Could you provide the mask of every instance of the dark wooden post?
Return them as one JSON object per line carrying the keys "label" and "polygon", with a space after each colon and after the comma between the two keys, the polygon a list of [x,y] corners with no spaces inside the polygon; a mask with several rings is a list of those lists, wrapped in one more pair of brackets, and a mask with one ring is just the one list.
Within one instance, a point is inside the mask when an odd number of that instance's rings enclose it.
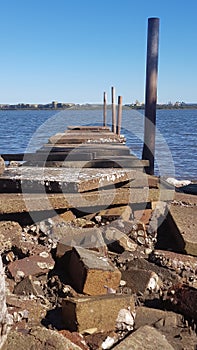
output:
{"label": "dark wooden post", "polygon": [[118,111],[117,126],[117,135],[121,136],[120,135],[121,130],[122,114],[122,96],[118,96]]}
{"label": "dark wooden post", "polygon": [[157,87],[158,63],[159,32],[159,18],[148,18],[148,28],[147,51],[146,74],[146,86],[145,109],[145,118],[144,141],[142,159],[148,159],[150,164],[147,170],[147,173],[154,175],[155,142],[156,120]]}
{"label": "dark wooden post", "polygon": [[106,126],[107,124],[107,96],[106,92],[104,92],[103,99],[103,126]]}
{"label": "dark wooden post", "polygon": [[113,87],[111,88],[112,98],[112,132],[116,133],[116,111],[115,96],[115,88]]}

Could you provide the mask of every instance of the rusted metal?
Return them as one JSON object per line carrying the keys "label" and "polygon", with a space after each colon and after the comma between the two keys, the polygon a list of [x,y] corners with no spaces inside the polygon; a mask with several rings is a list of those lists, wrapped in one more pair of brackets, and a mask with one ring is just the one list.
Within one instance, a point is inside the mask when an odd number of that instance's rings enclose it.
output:
{"label": "rusted metal", "polygon": [[115,88],[113,87],[111,88],[112,100],[112,132],[116,133],[116,111],[115,96]]}
{"label": "rusted metal", "polygon": [[148,169],[147,168],[147,173],[154,175],[155,144],[156,119],[157,86],[158,64],[158,58],[159,36],[159,18],[148,18],[148,29],[147,52],[146,80],[146,90],[145,113],[145,120],[144,143],[142,157],[142,159],[147,159],[150,161],[150,165]]}
{"label": "rusted metal", "polygon": [[117,125],[117,129],[116,131],[117,135],[121,136],[120,135],[121,130],[122,114],[122,96],[118,96],[118,112]]}

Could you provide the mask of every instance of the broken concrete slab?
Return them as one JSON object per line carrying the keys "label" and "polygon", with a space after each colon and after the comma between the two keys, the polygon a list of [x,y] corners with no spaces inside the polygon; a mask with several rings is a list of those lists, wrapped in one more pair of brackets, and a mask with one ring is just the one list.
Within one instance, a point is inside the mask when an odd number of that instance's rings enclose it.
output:
{"label": "broken concrete slab", "polygon": [[129,169],[104,169],[76,168],[72,169],[66,168],[62,168],[32,167],[21,166],[23,167],[11,168],[7,168],[2,176],[0,174],[0,191],[4,193],[7,192],[14,192],[33,193],[58,192],[69,193],[84,192],[119,183],[134,179],[136,176],[136,171]]}
{"label": "broken concrete slab", "polygon": [[69,263],[68,270],[72,282],[71,283],[72,287],[79,293],[84,293],[90,295],[102,295],[107,293],[107,289],[110,288],[114,290],[118,288],[121,278],[121,274],[119,270],[114,266],[108,258],[104,256],[97,252],[88,250],[81,247],[74,247],[72,251]]}
{"label": "broken concrete slab", "polygon": [[123,350],[127,349],[138,350],[153,350],[151,349],[158,350],[162,349],[165,350],[174,350],[174,349],[164,336],[158,331],[154,328],[149,326],[143,326],[120,342],[119,344],[114,347],[114,350]]}
{"label": "broken concrete slab", "polygon": [[180,314],[175,313],[171,311],[167,311],[158,309],[151,308],[143,306],[140,306],[136,308],[136,312],[135,323],[134,328],[137,329],[143,326],[147,325],[152,326],[156,324],[157,322],[162,320],[162,327],[167,326],[167,325],[173,327],[179,326],[183,325],[183,316]]}
{"label": "broken concrete slab", "polygon": [[126,221],[130,220],[131,214],[132,216],[132,211],[130,206],[128,204],[127,206],[123,206],[113,207],[100,211],[98,214],[102,219],[109,220],[109,221],[119,219],[119,218]]}
{"label": "broken concrete slab", "polygon": [[196,273],[197,269],[197,257],[181,254],[175,252],[162,250],[155,250],[150,254],[149,259],[150,261],[155,263],[161,266],[165,266],[169,269],[179,272],[184,271],[189,271],[194,274]]}
{"label": "broken concrete slab", "polygon": [[28,275],[37,276],[47,273],[54,268],[55,263],[53,259],[50,254],[45,251],[44,251],[38,255],[34,255],[24,258],[25,259],[16,260],[12,262],[8,265],[8,270],[10,274],[14,279],[17,283],[18,282],[25,277],[30,276]]}
{"label": "broken concrete slab", "polygon": [[102,235],[102,231],[98,228],[81,228],[73,227],[64,226],[60,227],[53,227],[52,232],[52,237],[58,240],[56,255],[60,259],[66,252],[71,251],[74,246],[77,246],[97,251],[105,255],[107,254],[107,247],[104,240]]}
{"label": "broken concrete slab", "polygon": [[[75,208],[84,210],[87,213],[96,213],[101,210],[107,208],[111,205],[123,205],[141,203],[145,204],[154,201],[158,201],[159,197],[159,194],[156,189],[150,190],[148,188],[142,189],[117,188],[112,190],[108,189],[97,191],[93,191],[82,193],[58,193],[54,194],[44,193],[38,194],[22,193],[24,194],[16,193],[15,194],[5,193],[1,194],[0,199],[0,214],[22,213],[25,212],[49,211],[55,209],[60,209]],[[171,200],[166,192],[166,200]]]}
{"label": "broken concrete slab", "polygon": [[85,333],[89,329],[93,328],[98,332],[102,332],[114,330],[116,329],[116,324],[119,313],[121,309],[126,309],[130,308],[130,312],[134,312],[135,309],[133,296],[129,295],[123,295],[107,294],[109,295],[98,296],[94,297],[90,296],[82,298],[71,298],[63,299],[62,304],[62,311],[63,323],[65,328],[71,331],[77,331],[81,333]]}
{"label": "broken concrete slab", "polygon": [[105,242],[109,249],[110,250],[117,253],[121,253],[125,250],[133,252],[134,251],[137,249],[137,244],[125,234],[119,230],[114,227],[109,226],[111,227],[106,226],[103,231],[103,237]]}
{"label": "broken concrete slab", "polygon": [[156,273],[152,271],[148,271],[143,269],[135,268],[130,267],[128,270],[123,270],[122,273],[122,279],[127,282],[126,283],[126,287],[130,289],[132,293],[146,293],[144,292],[149,291],[151,292],[156,291],[156,292],[161,288],[162,284],[162,283],[159,277]]}
{"label": "broken concrete slab", "polygon": [[184,252],[191,255],[197,256],[197,238],[196,234],[197,228],[197,206],[190,206],[190,207],[179,205],[171,205],[170,207],[169,214],[167,218],[167,223],[172,236],[176,240],[177,246],[177,251]]}
{"label": "broken concrete slab", "polygon": [[20,332],[14,331],[10,332],[6,345],[6,350],[16,350],[17,348],[22,350],[37,349],[58,350],[62,349],[67,350],[83,350],[83,347],[77,345],[73,342],[60,333],[59,332],[42,327],[33,327],[27,332]]}

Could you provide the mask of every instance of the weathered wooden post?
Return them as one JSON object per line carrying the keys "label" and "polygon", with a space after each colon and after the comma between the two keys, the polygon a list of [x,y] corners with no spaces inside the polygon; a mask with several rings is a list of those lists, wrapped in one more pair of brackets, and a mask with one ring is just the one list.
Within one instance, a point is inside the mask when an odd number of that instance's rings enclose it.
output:
{"label": "weathered wooden post", "polygon": [[104,92],[103,99],[103,126],[106,126],[107,124],[107,96],[106,92]]}
{"label": "weathered wooden post", "polygon": [[121,130],[122,114],[122,96],[118,96],[118,112],[117,125],[117,129],[116,131],[117,135],[121,136],[120,135]]}
{"label": "weathered wooden post", "polygon": [[158,64],[158,58],[159,36],[159,18],[148,18],[148,28],[147,51],[146,74],[146,86],[145,109],[145,115],[144,138],[144,142],[142,155],[142,159],[146,159],[149,160],[149,166],[147,170],[147,174],[154,174],[155,143],[156,121],[156,114],[157,92],[157,86]]}
{"label": "weathered wooden post", "polygon": [[115,88],[113,87],[111,88],[112,100],[112,132],[116,133],[116,111],[115,96]]}

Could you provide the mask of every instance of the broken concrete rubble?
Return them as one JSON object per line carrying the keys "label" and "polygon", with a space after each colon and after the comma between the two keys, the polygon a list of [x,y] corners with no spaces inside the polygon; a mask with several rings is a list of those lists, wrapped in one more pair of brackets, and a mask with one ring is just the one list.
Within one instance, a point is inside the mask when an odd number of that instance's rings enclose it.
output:
{"label": "broken concrete rubble", "polygon": [[174,349],[163,335],[154,328],[149,326],[143,326],[138,330],[130,335],[126,338],[119,344],[114,347],[115,350],[135,349],[136,350],[160,350],[161,348],[164,350],[174,350]]}
{"label": "broken concrete rubble", "polygon": [[[171,205],[168,217],[168,221],[169,229],[173,237],[176,241],[177,246],[177,250],[181,252],[185,252],[191,255],[197,256],[197,236],[196,238],[197,224],[195,219],[197,216],[197,206],[187,207],[180,205]],[[183,219],[184,216],[184,221]]]}
{"label": "broken concrete rubble", "polygon": [[20,260],[18,260],[11,262],[8,266],[8,270],[10,274],[14,279],[14,280],[18,282],[25,277],[30,275],[35,276],[36,276],[48,273],[49,271],[53,269],[55,263],[50,254],[45,251],[44,251],[38,255],[33,255]]}
{"label": "broken concrete rubble", "polygon": [[63,321],[66,328],[72,331],[78,331],[81,333],[86,333],[90,329],[95,329],[95,332],[115,330],[119,321],[118,316],[122,309],[130,310],[130,312],[135,312],[134,299],[132,295],[108,295],[98,296],[91,296],[76,298],[69,298],[63,299],[62,305]]}
{"label": "broken concrete rubble", "polygon": [[[7,306],[13,321],[12,329],[8,337],[8,350],[19,348],[24,349],[43,347],[49,349],[106,349],[110,342],[112,348],[161,349],[194,349],[197,342],[195,333],[196,315],[196,257],[187,254],[195,255],[196,196],[179,193],[163,188],[158,177],[148,176],[141,171],[126,169],[76,169],[69,162],[61,168],[26,167],[16,169],[13,165],[1,176],[0,183],[2,191],[0,198],[0,244],[6,275]],[[159,235],[163,235],[166,241],[165,249],[172,249],[173,234],[180,236],[185,245],[180,254],[170,251],[163,251],[162,239],[159,246],[160,250],[154,250],[159,240]],[[87,153],[82,156],[89,161],[93,159],[93,149],[102,156],[102,151],[115,152],[110,144],[104,145],[100,151],[96,145],[83,145]],[[52,145],[61,159],[64,152],[70,153],[66,145]],[[165,226],[170,215],[177,227]],[[130,151],[119,145],[115,147],[119,154]],[[32,191],[32,193],[12,193],[11,190],[20,191],[21,179],[24,192]],[[24,224],[29,212],[34,223]],[[56,156],[54,149],[50,159]],[[40,188],[45,193],[36,193]],[[181,228],[187,223],[187,230]],[[45,327],[55,329],[51,331]],[[80,333],[84,333],[83,339]]]}
{"label": "broken concrete rubble", "polygon": [[116,291],[119,285],[121,278],[121,274],[119,270],[112,264],[108,258],[104,256],[97,252],[87,250],[81,247],[74,247],[72,251],[69,263],[68,271],[71,277],[72,285],[78,292],[83,293],[90,295],[101,295],[107,293],[107,288],[110,288]]}

